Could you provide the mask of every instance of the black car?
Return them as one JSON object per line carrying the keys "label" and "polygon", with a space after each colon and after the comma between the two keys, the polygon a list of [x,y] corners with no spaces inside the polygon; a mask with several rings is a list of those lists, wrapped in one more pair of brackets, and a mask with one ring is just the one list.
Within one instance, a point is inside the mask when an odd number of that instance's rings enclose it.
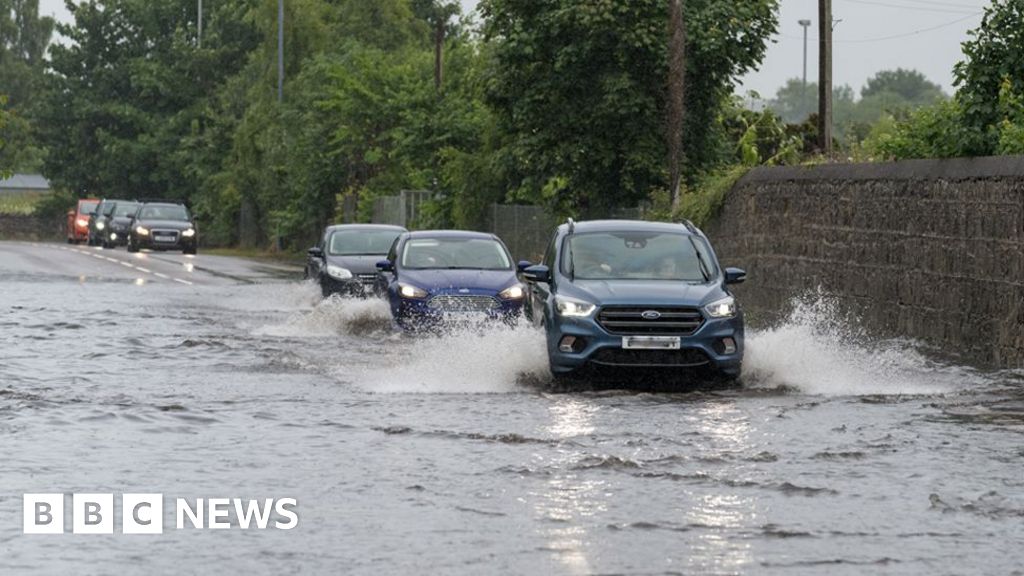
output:
{"label": "black car", "polygon": [[106,227],[106,221],[108,216],[113,212],[117,200],[103,199],[97,206],[94,212],[89,215],[87,228],[88,232],[87,245],[92,246],[97,246],[101,244]]}
{"label": "black car", "polygon": [[107,249],[126,244],[131,220],[139,205],[139,202],[130,200],[104,200],[99,206],[95,215],[90,221],[89,245],[100,245]]}
{"label": "black car", "polygon": [[138,252],[141,248],[164,251],[169,250],[180,250],[186,254],[196,254],[198,241],[197,229],[187,208],[181,203],[159,203],[153,202],[140,204],[131,220],[127,240],[127,251]]}
{"label": "black car", "polygon": [[306,278],[314,279],[320,284],[324,297],[336,293],[344,295],[361,297],[373,294],[377,273],[376,263],[385,258],[396,238],[407,230],[399,226],[351,224],[331,226],[325,229],[317,246],[309,249],[305,273]]}

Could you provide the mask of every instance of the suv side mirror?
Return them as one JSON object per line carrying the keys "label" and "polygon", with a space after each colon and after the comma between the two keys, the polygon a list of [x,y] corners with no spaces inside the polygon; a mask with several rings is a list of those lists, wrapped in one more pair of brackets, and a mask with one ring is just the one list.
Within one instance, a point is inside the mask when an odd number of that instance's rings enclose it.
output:
{"label": "suv side mirror", "polygon": [[323,258],[324,254],[323,250],[319,247],[311,247],[307,252],[310,257],[317,258]]}
{"label": "suv side mirror", "polygon": [[523,275],[526,280],[530,282],[540,282],[545,283],[550,282],[550,276],[551,278],[550,270],[547,266],[541,265],[527,267],[523,271]]}
{"label": "suv side mirror", "polygon": [[379,271],[384,272],[394,272],[394,264],[389,260],[383,260],[376,263],[376,267]]}
{"label": "suv side mirror", "polygon": [[726,268],[725,273],[725,282],[727,285],[744,283],[747,278],[747,274],[743,269],[737,268]]}

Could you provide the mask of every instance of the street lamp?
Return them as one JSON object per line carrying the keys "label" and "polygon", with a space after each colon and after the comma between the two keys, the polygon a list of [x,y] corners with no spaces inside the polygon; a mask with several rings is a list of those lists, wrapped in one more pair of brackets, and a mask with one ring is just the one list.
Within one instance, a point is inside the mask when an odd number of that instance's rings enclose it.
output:
{"label": "street lamp", "polygon": [[807,56],[808,52],[807,48],[808,42],[808,27],[812,24],[811,20],[806,19],[802,19],[798,22],[803,28],[804,41],[803,50],[803,70],[801,100],[801,114],[805,114],[807,110],[806,101],[807,75]]}

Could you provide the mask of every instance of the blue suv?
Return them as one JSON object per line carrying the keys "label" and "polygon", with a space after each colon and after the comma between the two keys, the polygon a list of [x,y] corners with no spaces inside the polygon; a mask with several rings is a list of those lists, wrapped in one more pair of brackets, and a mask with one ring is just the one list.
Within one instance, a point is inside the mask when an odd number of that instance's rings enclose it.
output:
{"label": "blue suv", "polygon": [[689,222],[680,224],[637,221],[596,221],[575,223],[571,220],[557,228],[540,265],[520,264],[524,279],[529,283],[525,313],[532,323],[545,329],[551,371],[557,379],[624,369],[629,372],[654,369],[675,381],[676,377],[732,381],[740,375],[744,346],[744,325],[742,312],[728,286],[745,281],[745,271],[734,268],[722,269],[706,236]]}

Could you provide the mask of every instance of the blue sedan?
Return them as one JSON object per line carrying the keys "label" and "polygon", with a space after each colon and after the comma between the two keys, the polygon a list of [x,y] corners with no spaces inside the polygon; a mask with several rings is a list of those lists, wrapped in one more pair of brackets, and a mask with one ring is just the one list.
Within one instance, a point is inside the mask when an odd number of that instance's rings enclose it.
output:
{"label": "blue sedan", "polygon": [[394,320],[402,328],[409,329],[438,327],[450,323],[474,322],[491,320],[514,324],[521,315],[526,290],[518,280],[514,264],[507,248],[501,240],[492,234],[462,231],[421,231],[402,234],[393,244],[386,260],[377,264],[381,272],[378,287],[386,293]]}

